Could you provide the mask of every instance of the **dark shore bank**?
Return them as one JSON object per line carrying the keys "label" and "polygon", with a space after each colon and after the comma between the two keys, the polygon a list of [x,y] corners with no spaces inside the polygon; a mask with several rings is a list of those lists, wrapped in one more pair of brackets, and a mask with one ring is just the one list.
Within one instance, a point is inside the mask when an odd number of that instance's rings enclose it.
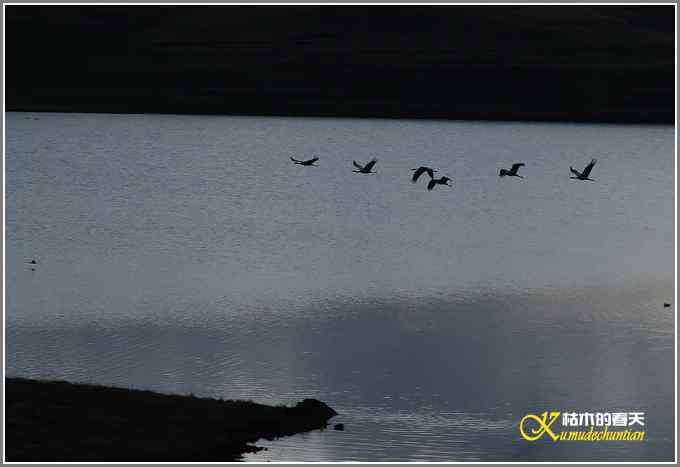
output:
{"label": "dark shore bank", "polygon": [[6,6],[6,109],[12,111],[54,111],[420,118],[653,123],[673,124],[675,99],[674,6],[365,6],[44,6]]}
{"label": "dark shore bank", "polygon": [[241,454],[259,450],[251,444],[262,438],[270,439],[325,427],[328,420],[337,413],[318,400],[307,399],[293,407],[275,407],[244,401],[227,401],[98,386],[8,378],[5,382],[6,408],[6,460],[11,461],[227,461],[239,460]]}

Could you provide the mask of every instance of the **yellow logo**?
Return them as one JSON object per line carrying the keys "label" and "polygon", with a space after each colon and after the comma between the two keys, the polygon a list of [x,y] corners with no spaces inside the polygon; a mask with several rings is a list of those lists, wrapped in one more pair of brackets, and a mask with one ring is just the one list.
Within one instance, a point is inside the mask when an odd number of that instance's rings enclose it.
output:
{"label": "yellow logo", "polygon": [[[521,419],[518,426],[521,436],[528,441],[535,441],[541,439],[546,433],[554,442],[563,441],[595,442],[608,441],[645,441],[645,413],[640,411],[632,412],[593,412],[545,411],[539,415],[535,414],[528,414]],[[561,418],[561,423],[554,425]],[[636,427],[642,428],[636,431]]]}
{"label": "yellow logo", "polygon": [[[523,438],[529,441],[534,441],[542,437],[546,432],[555,442],[559,438],[550,428],[558,418],[561,412],[549,412],[545,411],[540,416],[533,414],[529,414],[522,418],[519,423],[519,429]],[[531,427],[529,435],[525,430],[525,425],[530,421],[536,422],[537,426]],[[530,427],[533,424],[529,424]]]}

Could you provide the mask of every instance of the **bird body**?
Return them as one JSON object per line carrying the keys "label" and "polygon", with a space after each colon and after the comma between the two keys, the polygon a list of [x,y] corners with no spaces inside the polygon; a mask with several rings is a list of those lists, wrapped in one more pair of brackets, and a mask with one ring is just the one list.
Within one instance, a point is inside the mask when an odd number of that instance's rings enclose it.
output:
{"label": "bird body", "polygon": [[448,183],[451,179],[445,176],[442,177],[438,179],[432,178],[428,184],[427,188],[429,192],[430,191],[438,184],[449,186]]}
{"label": "bird body", "polygon": [[372,172],[371,169],[373,168],[377,161],[377,159],[373,158],[372,160],[363,166],[358,163],[355,161],[353,161],[353,165],[359,170],[352,170],[354,171],[352,172],[366,174],[375,173],[377,172]]}
{"label": "bird body", "polygon": [[303,160],[298,160],[292,157],[289,158],[297,165],[312,166],[317,166],[313,164],[319,160],[319,157],[315,157],[309,160],[301,161]]}
{"label": "bird body", "polygon": [[571,179],[586,180],[594,181],[595,180],[588,178],[594,166],[597,162],[597,159],[592,159],[590,163],[584,168],[583,172],[579,172],[571,167],[570,166],[570,171],[576,176],[570,177]]}
{"label": "bird body", "polygon": [[499,175],[500,177],[509,176],[513,176],[521,178],[524,178],[518,174],[518,172],[519,168],[525,165],[524,163],[517,163],[513,164],[510,170],[502,169],[500,169]]}
{"label": "bird body", "polygon": [[434,178],[434,174],[435,170],[431,168],[423,166],[420,167],[416,169],[410,169],[415,172],[414,173],[411,180],[414,184],[418,179],[423,173],[427,173],[430,177],[431,179]]}

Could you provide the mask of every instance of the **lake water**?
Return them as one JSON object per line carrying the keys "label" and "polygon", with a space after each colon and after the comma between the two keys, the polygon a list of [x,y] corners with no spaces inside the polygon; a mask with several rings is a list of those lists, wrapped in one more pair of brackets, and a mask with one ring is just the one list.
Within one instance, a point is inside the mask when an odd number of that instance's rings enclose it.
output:
{"label": "lake water", "polygon": [[[367,461],[579,460],[672,461],[674,453],[674,328],[674,131],[673,127],[555,124],[192,116],[10,113],[6,115],[6,374],[289,404],[313,396],[335,408],[346,431],[322,430],[258,444],[269,448],[246,460]],[[645,442],[529,442],[519,437],[518,422],[525,414],[544,412],[645,412]],[[424,179],[412,185],[410,169],[425,163],[452,177],[454,185],[427,192]],[[569,165],[581,170],[593,157],[598,159],[590,181],[570,180]],[[352,174],[352,159],[364,162],[376,156],[376,175]],[[498,178],[498,169],[523,161],[522,178]],[[319,168],[292,165],[289,157],[320,157]]]}

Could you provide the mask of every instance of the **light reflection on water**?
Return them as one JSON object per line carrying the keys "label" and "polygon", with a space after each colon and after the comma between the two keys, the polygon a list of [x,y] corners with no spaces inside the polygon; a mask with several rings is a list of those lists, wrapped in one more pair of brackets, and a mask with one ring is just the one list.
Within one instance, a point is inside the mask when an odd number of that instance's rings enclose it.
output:
{"label": "light reflection on water", "polygon": [[[657,298],[673,291],[671,284],[659,289],[645,287],[616,290],[585,289],[563,294],[541,293],[488,296],[450,303],[443,299],[417,303],[391,300],[339,304],[290,313],[269,309],[206,319],[197,327],[184,323],[131,323],[110,328],[74,325],[41,329],[31,326],[11,326],[7,333],[12,366],[18,374],[120,385],[275,403],[292,403],[308,396],[323,399],[341,413],[332,423],[346,423],[346,431],[329,430],[260,443],[270,449],[246,458],[254,460],[348,460],[373,459],[412,460],[561,459],[608,459],[620,455],[657,459],[671,452],[673,416],[663,405],[673,394],[673,343],[672,316]],[[578,448],[568,446],[542,451],[519,443],[516,422],[526,413],[552,408],[556,410],[644,410],[653,428],[645,445],[629,452],[620,445]]]}
{"label": "light reflection on water", "polygon": [[[317,397],[335,408],[346,431],[324,430],[264,443],[270,450],[247,456],[248,460],[671,460],[673,452],[673,373],[674,309],[662,305],[673,300],[673,128],[657,127],[155,116],[73,115],[46,114],[39,122],[7,114],[7,374],[71,380],[273,403],[294,403],[305,397]],[[646,411],[649,437],[642,445],[526,443],[519,438],[516,424],[523,415],[548,409],[578,411]],[[425,160],[454,175],[454,189],[429,192],[408,182],[409,170]],[[595,155],[600,161],[593,174],[598,183],[574,185],[564,168]],[[369,178],[353,175],[347,161],[360,155],[379,154],[378,175]],[[527,163],[524,181],[499,180],[496,169],[520,158]],[[320,153],[321,167],[304,171],[290,165],[287,155]],[[34,256],[40,262],[33,272],[25,262]]]}

